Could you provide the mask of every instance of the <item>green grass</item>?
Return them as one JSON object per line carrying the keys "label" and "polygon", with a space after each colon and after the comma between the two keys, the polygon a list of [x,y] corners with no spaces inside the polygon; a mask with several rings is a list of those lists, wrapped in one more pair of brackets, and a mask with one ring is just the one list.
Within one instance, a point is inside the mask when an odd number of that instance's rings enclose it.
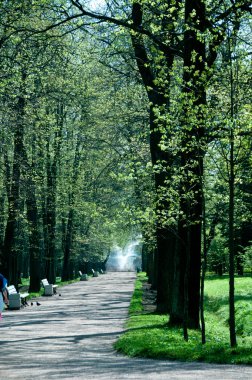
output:
{"label": "green grass", "polygon": [[205,306],[206,334],[207,344],[201,345],[201,331],[189,330],[189,342],[184,342],[182,329],[178,328],[173,328],[168,326],[168,316],[160,315],[156,313],[147,313],[143,312],[142,303],[142,284],[146,279],[144,274],[140,274],[137,279],[135,290],[131,302],[126,333],[122,335],[116,343],[115,348],[119,351],[131,356],[139,356],[160,359],[171,359],[185,361],[201,361],[219,363],[248,364],[252,364],[252,310],[251,299],[252,279],[248,277],[238,277],[235,282],[236,292],[236,310],[237,336],[238,346],[235,348],[230,348],[229,341],[228,316],[228,278],[223,278],[211,277],[205,281],[205,291],[206,297]]}

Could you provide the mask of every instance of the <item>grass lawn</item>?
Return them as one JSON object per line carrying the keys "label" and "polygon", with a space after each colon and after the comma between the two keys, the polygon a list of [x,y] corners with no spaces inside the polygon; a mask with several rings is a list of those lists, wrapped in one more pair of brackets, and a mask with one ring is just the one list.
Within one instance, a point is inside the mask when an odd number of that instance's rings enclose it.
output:
{"label": "grass lawn", "polygon": [[201,331],[189,330],[189,342],[184,342],[182,329],[178,328],[172,328],[168,326],[168,316],[150,312],[143,311],[142,302],[142,285],[146,280],[145,274],[140,273],[136,281],[135,291],[131,301],[130,312],[130,316],[126,326],[127,330],[119,339],[115,344],[115,348],[119,351],[131,356],[139,356],[160,359],[171,359],[185,361],[201,361],[219,363],[246,364],[252,364],[252,277],[237,277],[235,281],[236,297],[236,310],[237,340],[238,346],[235,348],[230,348],[229,341],[228,316],[228,278],[224,276],[223,278],[212,276],[207,278],[205,284],[205,310],[206,334],[207,344],[201,345]]}

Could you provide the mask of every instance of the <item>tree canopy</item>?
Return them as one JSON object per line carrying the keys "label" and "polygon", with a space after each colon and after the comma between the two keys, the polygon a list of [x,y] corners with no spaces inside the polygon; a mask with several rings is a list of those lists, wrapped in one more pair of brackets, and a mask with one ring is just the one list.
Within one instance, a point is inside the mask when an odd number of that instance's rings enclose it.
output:
{"label": "tree canopy", "polygon": [[0,74],[1,152],[0,193],[1,201],[0,223],[1,271],[17,286],[20,272],[30,275],[30,290],[39,290],[41,274],[54,283],[57,275],[68,281],[80,270],[88,271],[91,266],[104,266],[113,244],[126,245],[127,241],[141,235],[143,246],[143,264],[157,293],[157,310],[170,314],[170,324],[183,324],[184,336],[188,340],[188,327],[197,328],[201,325],[199,310],[202,306],[203,289],[200,285],[203,259],[206,268],[219,274],[230,271],[230,309],[231,345],[235,345],[234,274],[242,274],[251,267],[251,109],[251,1],[229,1],[179,0],[159,1],[142,0],[122,1],[107,0],[96,3],[89,1],[34,0],[29,4],[25,1],[2,1],[0,21],[0,55],[2,64]]}

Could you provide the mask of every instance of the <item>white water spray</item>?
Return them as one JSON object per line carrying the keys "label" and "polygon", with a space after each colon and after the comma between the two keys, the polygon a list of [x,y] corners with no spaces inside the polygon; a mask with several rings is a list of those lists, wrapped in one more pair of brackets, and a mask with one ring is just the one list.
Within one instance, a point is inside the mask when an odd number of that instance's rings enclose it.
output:
{"label": "white water spray", "polygon": [[141,246],[139,240],[128,243],[123,250],[120,246],[115,246],[112,250],[106,265],[106,269],[109,271],[134,271],[138,269],[136,268],[141,268]]}

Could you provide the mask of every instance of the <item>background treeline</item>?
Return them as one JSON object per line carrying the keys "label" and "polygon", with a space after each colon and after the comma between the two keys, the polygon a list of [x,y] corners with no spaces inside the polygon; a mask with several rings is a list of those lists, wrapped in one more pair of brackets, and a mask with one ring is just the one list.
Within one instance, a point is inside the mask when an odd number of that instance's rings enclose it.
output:
{"label": "background treeline", "polygon": [[[85,272],[104,263],[114,243],[125,244],[129,236],[140,233],[139,227],[133,227],[131,204],[135,205],[136,196],[134,186],[139,179],[134,175],[135,166],[145,166],[149,155],[145,126],[147,121],[146,100],[138,80],[130,75],[130,66],[123,62],[124,75],[114,69],[123,60],[112,55],[108,66],[101,64],[105,52],[101,42],[98,49],[90,34],[82,35],[77,32],[63,36],[60,29],[37,36],[29,33],[13,33],[13,28],[19,29],[24,21],[28,28],[33,28],[33,22],[39,22],[43,8],[34,9],[15,2],[2,11],[2,38],[7,37],[1,52],[1,203],[1,271],[5,273],[10,283],[17,284],[20,271],[25,277],[30,275],[30,291],[37,291],[40,287],[40,279],[45,276],[54,284],[56,275],[68,281],[80,270]],[[139,192],[147,186],[139,183]]]}
{"label": "background treeline", "polygon": [[187,0],[151,1],[108,1],[94,9],[84,1],[47,1],[23,1],[1,2],[0,28],[1,82],[0,88],[1,136],[1,270],[13,284],[17,284],[19,271],[30,275],[30,290],[37,290],[44,275],[53,283],[57,274],[70,280],[78,269],[87,271],[87,263],[105,262],[111,246],[115,241],[121,245],[141,233],[143,238],[143,263],[153,287],[157,289],[157,310],[170,313],[170,324],[183,324],[185,340],[188,327],[199,328],[199,310],[203,311],[204,275],[206,269],[221,274],[230,271],[230,310],[231,344],[235,345],[234,296],[234,275],[251,271],[252,201],[251,166],[251,2]]}

